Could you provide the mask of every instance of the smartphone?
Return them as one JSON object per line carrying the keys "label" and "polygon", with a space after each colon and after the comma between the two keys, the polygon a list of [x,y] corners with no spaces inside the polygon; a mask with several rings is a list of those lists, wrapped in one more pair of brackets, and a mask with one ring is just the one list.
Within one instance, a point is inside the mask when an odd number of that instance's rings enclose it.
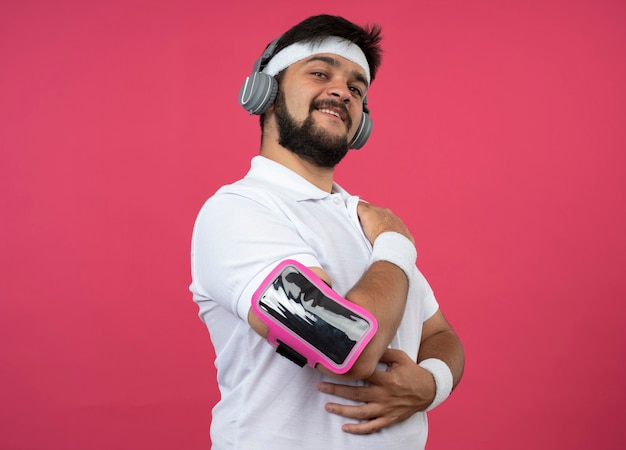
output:
{"label": "smartphone", "polygon": [[252,306],[254,311],[269,328],[268,341],[277,348],[277,351],[301,366],[320,364],[339,375],[348,371],[377,330],[377,322],[373,315],[363,308],[347,300],[335,292],[320,278],[308,268],[294,260],[287,260],[282,262],[269,274],[253,296]]}

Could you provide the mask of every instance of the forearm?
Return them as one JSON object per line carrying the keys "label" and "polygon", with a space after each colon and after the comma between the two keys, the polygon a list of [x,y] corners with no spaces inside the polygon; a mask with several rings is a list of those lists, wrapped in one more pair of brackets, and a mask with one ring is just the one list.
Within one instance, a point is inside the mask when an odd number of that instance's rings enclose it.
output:
{"label": "forearm", "polygon": [[413,241],[406,235],[394,230],[387,230],[376,235],[373,241],[373,247],[369,268],[358,282],[346,295],[347,299],[361,306],[374,315],[378,323],[378,329],[375,335],[363,352],[352,371],[347,374],[355,378],[367,378],[372,374],[397,331],[403,316],[407,300],[409,285],[409,278],[414,271],[415,265],[416,252]]}
{"label": "forearm", "polygon": [[447,329],[436,333],[421,342],[418,357],[418,363],[429,358],[435,358],[444,362],[449,368],[452,374],[453,380],[453,390],[461,379],[463,374],[465,361],[464,350],[458,337],[452,329]]}
{"label": "forearm", "polygon": [[353,369],[347,375],[352,378],[367,378],[373,372],[396,332],[404,312],[408,291],[408,280],[404,271],[394,264],[386,261],[377,261],[372,264],[359,281],[348,293],[345,297],[350,301],[363,307],[373,314],[378,323],[378,330],[359,358]]}

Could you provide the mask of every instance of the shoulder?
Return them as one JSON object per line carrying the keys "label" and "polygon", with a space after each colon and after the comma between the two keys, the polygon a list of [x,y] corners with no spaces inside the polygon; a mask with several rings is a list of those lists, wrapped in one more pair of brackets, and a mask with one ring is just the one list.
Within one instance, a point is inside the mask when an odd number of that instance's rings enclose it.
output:
{"label": "shoulder", "polygon": [[260,186],[253,186],[239,182],[221,188],[202,205],[196,220],[196,224],[202,224],[211,228],[220,227],[242,226],[253,221],[268,217],[274,217],[282,208],[278,205],[282,202],[274,193]]}

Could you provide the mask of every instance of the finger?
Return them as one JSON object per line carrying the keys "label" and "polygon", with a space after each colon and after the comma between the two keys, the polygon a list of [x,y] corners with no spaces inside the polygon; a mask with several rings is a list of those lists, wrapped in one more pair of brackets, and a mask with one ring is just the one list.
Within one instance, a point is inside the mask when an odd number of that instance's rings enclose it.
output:
{"label": "finger", "polygon": [[356,406],[352,405],[344,405],[330,402],[325,404],[326,411],[333,414],[356,420],[370,420],[381,416],[383,412],[381,406],[373,403],[360,405]]}
{"label": "finger", "polygon": [[365,380],[372,385],[374,385],[378,386],[384,384],[385,380],[389,378],[390,376],[388,372],[387,371],[375,370],[370,377],[369,377]]}
{"label": "finger", "polygon": [[372,400],[374,396],[374,394],[371,387],[363,386],[353,386],[324,382],[319,382],[316,388],[321,392],[331,395],[358,402],[366,403]]}
{"label": "finger", "polygon": [[350,423],[342,425],[342,430],[347,433],[359,435],[363,435],[370,434],[377,432],[393,423],[391,419],[383,417],[375,419],[362,423]]}
{"label": "finger", "polygon": [[410,358],[404,351],[397,349],[387,348],[381,357],[380,362],[388,364],[399,363],[403,362]]}

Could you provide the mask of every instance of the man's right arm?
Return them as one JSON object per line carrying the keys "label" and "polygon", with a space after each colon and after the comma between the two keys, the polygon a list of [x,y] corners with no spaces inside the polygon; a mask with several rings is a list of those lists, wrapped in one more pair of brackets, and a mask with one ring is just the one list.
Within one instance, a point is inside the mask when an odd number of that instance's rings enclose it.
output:
{"label": "man's right arm", "polygon": [[[375,335],[365,348],[351,369],[343,375],[338,375],[318,365],[318,369],[331,376],[342,379],[364,379],[371,375],[394,336],[403,316],[408,292],[408,279],[403,269],[393,263],[384,260],[373,262],[353,288],[346,294],[345,298],[371,312],[378,320],[378,329]],[[386,232],[394,232],[403,236],[401,245],[409,246],[413,245],[413,238],[404,223],[388,209],[361,202],[358,207],[358,213],[362,228],[369,241],[375,246],[377,237]],[[268,331],[266,326],[251,309],[247,318],[253,329],[262,336],[266,338]],[[332,281],[322,268],[313,267],[311,270],[332,286]]]}

